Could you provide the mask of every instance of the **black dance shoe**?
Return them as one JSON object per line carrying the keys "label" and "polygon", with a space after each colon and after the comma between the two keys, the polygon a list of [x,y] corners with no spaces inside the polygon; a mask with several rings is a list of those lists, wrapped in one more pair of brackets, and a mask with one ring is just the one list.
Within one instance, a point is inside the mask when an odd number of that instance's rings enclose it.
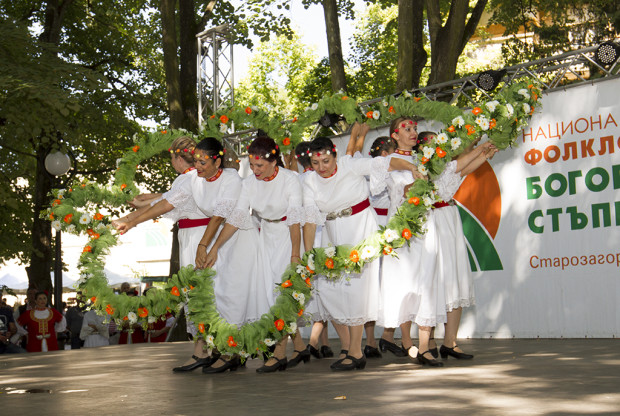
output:
{"label": "black dance shoe", "polygon": [[417,357],[418,363],[422,365],[428,365],[432,367],[442,367],[445,365],[441,362],[439,362],[434,359],[429,359],[423,356],[425,354],[430,352],[428,350],[422,353],[418,352]]}
{"label": "black dance shoe", "polygon": [[288,361],[287,366],[288,368],[292,368],[296,366],[302,361],[306,363],[310,361],[311,353],[307,350],[303,349],[305,350],[299,351],[295,350],[294,352],[298,352],[296,357],[289,360]]}
{"label": "black dance shoe", "polygon": [[203,367],[211,365],[213,361],[211,357],[200,358],[194,355],[191,356],[195,361],[192,363],[185,365],[173,368],[173,372],[187,372],[195,370],[197,368]]}
{"label": "black dance shoe", "polygon": [[442,358],[443,359],[447,359],[449,355],[457,359],[462,359],[466,360],[473,359],[473,355],[455,351],[454,349],[459,346],[455,345],[453,348],[449,348],[444,345],[442,345],[439,351]]}
{"label": "black dance shoe", "polygon": [[407,351],[393,343],[381,338],[379,342],[379,347],[382,353],[388,351],[392,352],[395,356],[399,357],[403,357],[407,356]]}
{"label": "black dance shoe", "polygon": [[317,359],[322,359],[320,351],[316,348],[309,344],[308,344],[306,348],[307,351],[313,356]]}
{"label": "black dance shoe", "polygon": [[[337,365],[341,363],[345,358],[344,358],[336,360],[334,363],[333,362],[330,366],[330,368],[334,369]],[[345,357],[348,356],[348,350],[344,350],[344,349],[340,351],[340,355],[345,355]]]}
{"label": "black dance shoe", "polygon": [[378,348],[367,345],[366,345],[363,352],[365,357],[368,358],[382,358],[382,354],[380,352]]}
{"label": "black dance shoe", "polygon": [[210,374],[226,372],[227,370],[234,371],[241,365],[239,357],[236,356],[227,361],[222,358],[222,360],[224,363],[222,366],[216,367],[212,365],[208,367],[204,367],[202,371],[205,374]]}
{"label": "black dance shoe", "polygon": [[270,366],[264,365],[257,369],[256,370],[257,373],[269,373],[278,371],[282,371],[286,370],[287,366],[287,358],[285,357],[282,359],[277,359],[276,357],[276,363]]}
{"label": "black dance shoe", "polygon": [[437,347],[429,349],[429,351],[431,354],[435,359],[439,357],[439,355]]}
{"label": "black dance shoe", "polygon": [[334,356],[334,354],[332,350],[328,345],[325,345],[320,348],[320,349],[322,356],[326,358],[330,358]]}
{"label": "black dance shoe", "polygon": [[[366,365],[366,359],[362,354],[362,357],[358,359],[351,356],[347,355],[344,359],[339,361],[336,365],[331,367],[333,371],[347,371],[357,369],[364,369]],[[343,361],[348,359],[352,362],[348,364],[344,364]]]}

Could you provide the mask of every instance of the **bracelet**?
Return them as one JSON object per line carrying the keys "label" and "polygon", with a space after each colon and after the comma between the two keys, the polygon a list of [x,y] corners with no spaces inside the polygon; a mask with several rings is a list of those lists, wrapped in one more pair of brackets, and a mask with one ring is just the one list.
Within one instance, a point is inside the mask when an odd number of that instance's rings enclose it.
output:
{"label": "bracelet", "polygon": [[297,258],[301,259],[301,257],[296,255],[292,255],[291,258]]}
{"label": "bracelet", "polygon": [[209,247],[207,245],[203,244],[198,244],[198,246]]}

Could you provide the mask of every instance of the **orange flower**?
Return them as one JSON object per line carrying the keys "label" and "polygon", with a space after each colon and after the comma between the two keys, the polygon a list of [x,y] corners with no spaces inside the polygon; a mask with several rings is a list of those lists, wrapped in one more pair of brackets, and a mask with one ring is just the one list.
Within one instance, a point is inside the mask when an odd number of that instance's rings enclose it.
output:
{"label": "orange flower", "polygon": [[68,214],[64,217],[63,221],[68,224],[70,224],[72,222],[73,214]]}
{"label": "orange flower", "polygon": [[162,130],[161,133],[163,134],[167,134],[167,130]]}
{"label": "orange flower", "polygon": [[127,321],[128,319],[128,317],[126,316],[122,318],[124,319],[122,320]]}
{"label": "orange flower", "polygon": [[88,245],[84,247],[83,252],[84,253],[88,252],[92,252],[92,247]]}
{"label": "orange flower", "polygon": [[59,199],[57,199],[53,201],[52,206],[60,205],[61,204],[61,200]]}
{"label": "orange flower", "polygon": [[178,287],[176,286],[175,286],[171,289],[170,293],[174,296],[180,296],[180,292]]}
{"label": "orange flower", "polygon": [[531,110],[529,114],[532,115],[534,113],[535,107],[533,106],[531,106]]}
{"label": "orange flower", "polygon": [[448,127],[447,131],[451,133],[455,132],[455,127],[452,125]]}
{"label": "orange flower", "polygon": [[281,285],[283,288],[287,288],[292,286],[293,285],[291,281],[292,280],[288,280],[284,281]]}
{"label": "orange flower", "polygon": [[109,304],[107,304],[106,309],[106,313],[110,315],[113,315],[114,313],[114,308]]}
{"label": "orange flower", "polygon": [[238,345],[235,341],[232,335],[228,337],[227,345],[230,347],[236,347]]}
{"label": "orange flower", "polygon": [[408,199],[409,204],[412,204],[416,206],[419,205],[420,201],[419,197],[412,197]]}
{"label": "orange flower", "polygon": [[198,329],[200,333],[204,333],[205,331],[205,327],[204,323],[199,323],[198,328]]}
{"label": "orange flower", "polygon": [[344,96],[340,99],[345,100],[346,100],[350,97],[347,96]]}
{"label": "orange flower", "polygon": [[210,117],[211,119],[215,119],[217,117],[215,115],[211,115]]}
{"label": "orange flower", "polygon": [[54,220],[54,216],[53,213],[50,213],[49,215],[49,219],[52,220]]}
{"label": "orange flower", "polygon": [[97,298],[95,297],[97,296],[94,296],[90,298],[91,302],[91,303],[95,303]]}
{"label": "orange flower", "polygon": [[373,118],[373,112],[374,111],[370,110],[366,113],[366,117],[369,118]]}
{"label": "orange flower", "polygon": [[537,101],[538,99],[538,95],[536,93],[532,93],[532,97],[534,101]]}
{"label": "orange flower", "polygon": [[245,110],[246,114],[250,115],[252,113],[252,109],[248,106]]}
{"label": "orange flower", "polygon": [[100,238],[100,234],[98,233],[93,233],[92,235],[93,239],[97,239]]}
{"label": "orange flower", "polygon": [[87,231],[86,231],[88,235],[92,236],[94,233],[95,232],[91,229],[87,229]]}
{"label": "orange flower", "polygon": [[418,102],[423,99],[420,97],[414,97],[414,99],[417,103]]}
{"label": "orange flower", "polygon": [[142,308],[138,308],[138,316],[144,318],[148,316],[148,309],[144,307],[140,307]]}
{"label": "orange flower", "polygon": [[221,122],[225,124],[228,123],[229,119],[226,115],[221,115],[223,116],[219,116],[221,117],[219,118]]}
{"label": "orange flower", "polygon": [[388,109],[388,112],[391,113],[395,113],[395,111],[393,107],[394,106],[390,106]]}
{"label": "orange flower", "polygon": [[190,290],[193,290],[194,288],[194,286],[190,285]]}
{"label": "orange flower", "polygon": [[296,118],[298,117],[294,117],[292,121],[294,123],[295,121],[296,123],[298,119]]}
{"label": "orange flower", "polygon": [[533,88],[533,84],[529,84],[528,86],[528,90],[529,89]]}
{"label": "orange flower", "polygon": [[289,137],[285,137],[282,142],[284,146],[287,146],[291,144],[290,138]]}
{"label": "orange flower", "polygon": [[334,267],[334,263],[333,259],[329,258],[325,261],[325,266],[329,269],[333,269]]}
{"label": "orange flower", "polygon": [[302,316],[304,312],[303,308],[302,310],[301,308],[298,312],[298,316]]}
{"label": "orange flower", "polygon": [[472,114],[477,115],[481,113],[482,111],[483,110],[479,107],[474,107],[472,110]]}
{"label": "orange flower", "polygon": [[426,164],[429,160],[428,158],[424,157],[421,159],[422,164]]}
{"label": "orange flower", "polygon": [[312,286],[312,282],[310,277],[309,277],[305,279],[305,282],[308,287],[311,287]]}
{"label": "orange flower", "polygon": [[389,255],[393,250],[391,246],[385,246],[383,249],[383,254],[385,255]]}
{"label": "orange flower", "polygon": [[101,220],[105,217],[100,213],[97,213],[92,217],[96,220]]}
{"label": "orange flower", "polygon": [[280,331],[283,329],[284,329],[285,324],[284,320],[280,319],[279,319],[275,321],[274,324],[277,330]]}
{"label": "orange flower", "polygon": [[446,152],[442,149],[438,147],[437,149],[436,147],[436,153],[439,158],[442,158],[446,156]]}
{"label": "orange flower", "polygon": [[356,250],[352,250],[349,257],[352,262],[357,263],[360,259],[359,254]]}
{"label": "orange flower", "polygon": [[133,152],[138,152],[138,151],[140,147],[137,145],[132,148]]}
{"label": "orange flower", "polygon": [[120,189],[123,190],[128,186],[125,184],[121,184]]}
{"label": "orange flower", "polygon": [[489,128],[492,129],[496,126],[497,122],[496,123],[496,118],[495,120],[494,118],[490,120],[489,124]]}
{"label": "orange flower", "polygon": [[306,268],[310,274],[314,274],[315,273],[314,270],[313,270],[308,266],[306,266]]}
{"label": "orange flower", "polygon": [[411,231],[407,228],[404,228],[402,232],[402,237],[408,240],[412,237],[412,235]]}

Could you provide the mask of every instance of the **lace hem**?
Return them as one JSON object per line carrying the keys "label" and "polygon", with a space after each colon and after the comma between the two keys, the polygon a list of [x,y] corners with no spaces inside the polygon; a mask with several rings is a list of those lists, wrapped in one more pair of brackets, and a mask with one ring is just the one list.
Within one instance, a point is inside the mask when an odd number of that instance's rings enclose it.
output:
{"label": "lace hem", "polygon": [[321,212],[316,205],[312,205],[305,208],[305,218],[304,223],[310,223],[323,226],[325,222],[326,215]]}
{"label": "lace hem", "polygon": [[460,299],[456,301],[446,304],[446,311],[451,313],[454,309],[470,307],[475,305],[475,299],[473,296],[468,299]]}
{"label": "lace hem", "polygon": [[286,222],[288,226],[296,224],[303,226],[305,222],[306,216],[306,210],[301,206],[289,206],[286,216],[287,217]]}
{"label": "lace hem", "polygon": [[452,161],[447,164],[444,170],[434,181],[438,194],[444,202],[450,201],[458,190],[461,184],[463,179],[460,174],[456,173],[457,161]]}
{"label": "lace hem", "polygon": [[159,196],[161,197],[155,199],[151,202],[150,203],[151,208],[153,206],[165,198],[163,196]]}
{"label": "lace hem", "polygon": [[236,209],[233,209],[232,213],[227,217],[227,223],[232,225],[239,229],[249,229],[254,228],[254,224],[252,220],[248,211]]}
{"label": "lace hem", "polygon": [[415,318],[415,314],[410,314],[403,319],[402,320],[399,316],[399,319],[391,321],[386,321],[381,318],[377,320],[377,326],[380,326],[384,328],[396,328],[400,326],[402,324],[408,322],[413,322]]}
{"label": "lace hem", "polygon": [[237,201],[232,199],[221,199],[216,201],[212,216],[222,217],[223,218],[227,218],[231,215],[235,208]]}
{"label": "lace hem", "polygon": [[375,195],[380,194],[386,187],[386,180],[390,177],[388,170],[389,170],[390,158],[384,157],[376,157],[372,159],[371,164],[372,170],[369,176],[369,184],[370,194]]}
{"label": "lace hem", "polygon": [[366,317],[348,318],[336,318],[328,313],[324,313],[322,320],[329,321],[333,321],[341,325],[350,326],[357,326],[365,324],[367,322],[377,321],[377,316]]}
{"label": "lace hem", "polygon": [[414,320],[414,323],[419,326],[430,327],[434,327],[438,325],[436,324],[446,323],[447,321],[447,315],[439,315],[435,317],[426,317],[416,316]]}

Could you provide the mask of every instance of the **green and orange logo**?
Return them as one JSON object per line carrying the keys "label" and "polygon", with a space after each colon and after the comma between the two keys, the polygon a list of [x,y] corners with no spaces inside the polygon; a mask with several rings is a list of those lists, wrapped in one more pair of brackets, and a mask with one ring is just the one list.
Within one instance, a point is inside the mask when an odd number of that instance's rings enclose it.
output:
{"label": "green and orange logo", "polygon": [[486,162],[473,173],[467,176],[454,198],[458,203],[459,212],[462,220],[463,230],[467,241],[469,261],[473,271],[503,270],[503,266],[493,242],[498,230],[501,217],[501,195],[498,180],[490,164]]}

